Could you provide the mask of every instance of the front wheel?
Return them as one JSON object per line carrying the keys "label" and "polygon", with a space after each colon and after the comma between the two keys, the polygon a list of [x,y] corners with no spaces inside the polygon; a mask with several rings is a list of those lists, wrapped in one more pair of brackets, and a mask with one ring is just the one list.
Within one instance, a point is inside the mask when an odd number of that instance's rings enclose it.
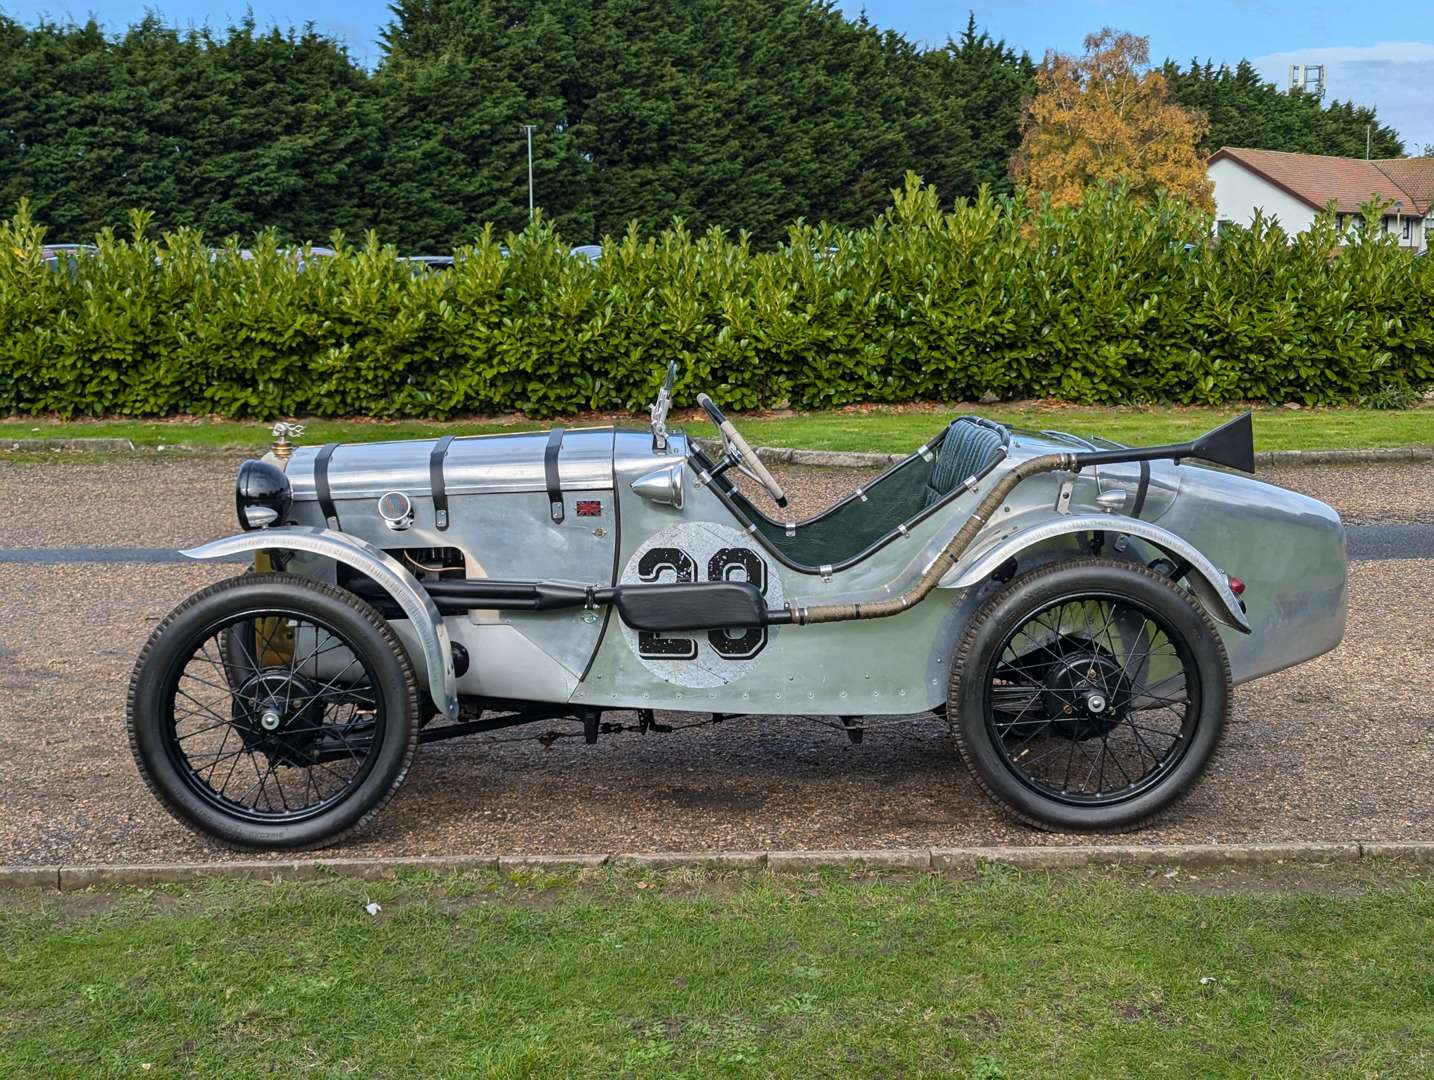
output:
{"label": "front wheel", "polygon": [[1062,831],[1120,831],[1133,828],[1177,801],[1193,785],[1215,752],[1231,705],[1231,680],[1224,646],[1207,614],[1169,580],[1140,565],[1081,557],[1040,568],[1014,580],[981,607],[970,622],[957,649],[948,692],[948,715],[963,758],[984,789],[1021,819],[1040,828]]}
{"label": "front wheel", "polygon": [[326,846],[366,824],[394,792],[409,768],[417,741],[418,689],[407,654],[386,621],[366,602],[333,586],[290,574],[249,574],[218,583],[192,597],[159,624],[139,657],[130,687],[127,725],[132,750],[143,778],[162,804],[181,822],[229,846],[244,849],[294,849]]}

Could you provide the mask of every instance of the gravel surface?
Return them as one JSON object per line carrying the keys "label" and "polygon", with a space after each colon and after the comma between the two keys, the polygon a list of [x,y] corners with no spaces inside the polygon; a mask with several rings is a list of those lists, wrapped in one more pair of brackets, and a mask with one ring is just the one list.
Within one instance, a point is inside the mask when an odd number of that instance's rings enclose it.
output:
{"label": "gravel surface", "polygon": [[8,505],[25,508],[0,525],[0,547],[132,546],[136,547],[187,546],[237,532],[233,493],[235,477],[242,454],[169,456],[158,454],[104,456],[56,454],[50,459],[9,461],[0,453],[0,487]]}
{"label": "gravel surface", "polygon": [[1402,463],[1324,466],[1303,465],[1260,468],[1256,475],[1258,479],[1307,494],[1331,504],[1348,524],[1434,522],[1434,462],[1407,462]]}
{"label": "gravel surface", "polygon": [[[345,856],[464,853],[1089,843],[1101,837],[1044,835],[1013,823],[980,792],[961,766],[942,721],[924,715],[868,732],[865,743],[853,747],[841,734],[796,718],[741,719],[684,733],[609,736],[591,748],[568,738],[547,749],[519,735],[572,725],[543,725],[423,746],[404,787],[368,830],[343,848]],[[1434,836],[1434,687],[1427,658],[1434,652],[1434,596],[1428,588],[1432,562],[1395,560],[1351,566],[1351,620],[1345,644],[1331,655],[1240,689],[1223,753],[1202,783],[1174,812],[1126,840],[1152,843],[1361,839],[1420,840]],[[0,566],[0,864],[211,861],[228,853],[188,833],[159,808],[137,776],[123,731],[124,695],[134,658],[155,622],[189,593],[234,572],[232,567],[108,565]],[[232,459],[177,459],[0,464],[0,486],[30,507],[54,507],[0,523],[0,547],[190,543],[229,531]],[[1389,520],[1434,520],[1434,467],[1307,469],[1282,481]],[[856,471],[785,469],[781,474],[802,514],[859,482]],[[1403,473],[1421,473],[1423,489],[1412,488]]]}
{"label": "gravel surface", "polygon": [[[1036,833],[1006,819],[965,774],[942,722],[928,715],[896,723],[853,747],[841,734],[795,718],[744,719],[682,733],[609,736],[591,748],[569,738],[546,750],[532,740],[509,742],[513,731],[423,746],[408,781],[370,829],[343,848],[346,855],[754,848],[843,848],[1011,843],[1046,844],[1091,842],[1091,838]],[[1333,654],[1241,689],[1222,756],[1189,799],[1155,825],[1126,839],[1150,843],[1360,839],[1415,840],[1434,836],[1434,711],[1427,659],[1434,647],[1434,598],[1427,589],[1429,562],[1390,562],[1352,566],[1352,617],[1345,645]],[[153,623],[186,594],[224,575],[209,567],[0,567],[0,753],[6,782],[0,792],[0,863],[196,861],[226,854],[175,824],[142,788],[123,733],[124,692],[134,658]],[[40,616],[29,599],[47,598]]]}

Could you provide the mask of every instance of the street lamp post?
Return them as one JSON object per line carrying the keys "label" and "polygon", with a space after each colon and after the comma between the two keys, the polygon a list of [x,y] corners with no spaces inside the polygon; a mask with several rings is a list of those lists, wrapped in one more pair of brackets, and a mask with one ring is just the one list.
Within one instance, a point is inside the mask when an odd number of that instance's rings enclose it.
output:
{"label": "street lamp post", "polygon": [[529,197],[529,214],[531,222],[535,212],[534,205],[533,166],[532,151],[532,135],[535,125],[529,124],[519,125],[525,131],[527,140],[528,193]]}

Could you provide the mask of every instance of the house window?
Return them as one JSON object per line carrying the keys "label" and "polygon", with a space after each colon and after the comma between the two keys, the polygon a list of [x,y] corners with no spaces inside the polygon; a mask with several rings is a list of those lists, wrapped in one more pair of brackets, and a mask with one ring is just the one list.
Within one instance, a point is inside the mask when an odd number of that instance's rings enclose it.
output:
{"label": "house window", "polygon": [[1413,229],[1415,218],[1405,218],[1403,222],[1402,240],[1409,241],[1413,239]]}

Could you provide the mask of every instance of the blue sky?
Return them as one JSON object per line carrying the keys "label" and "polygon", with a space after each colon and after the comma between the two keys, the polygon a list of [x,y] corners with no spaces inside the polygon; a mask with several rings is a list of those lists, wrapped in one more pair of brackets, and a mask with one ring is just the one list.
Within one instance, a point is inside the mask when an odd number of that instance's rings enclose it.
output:
{"label": "blue sky", "polygon": [[[1039,58],[1047,48],[1076,52],[1085,34],[1105,24],[1151,37],[1152,59],[1201,57],[1230,62],[1249,57],[1267,77],[1283,83],[1289,62],[1326,63],[1329,70],[1329,96],[1376,106],[1382,120],[1400,131],[1411,153],[1434,141],[1434,0],[1365,0],[1357,4],[1321,0],[1083,0],[840,0],[839,6],[853,16],[864,9],[872,22],[936,44],[964,28],[968,11],[974,9],[980,27]],[[309,21],[348,43],[355,56],[372,63],[379,28],[390,18],[385,0],[161,0],[0,0],[0,11],[25,22],[40,17],[83,19],[92,13],[110,27],[121,27],[157,6],[167,22],[222,25],[251,9],[261,24]]]}
{"label": "blue sky", "polygon": [[960,32],[973,9],[979,26],[1039,59],[1047,49],[1078,51],[1086,34],[1106,24],[1150,37],[1152,60],[1206,58],[1229,63],[1248,57],[1266,77],[1284,85],[1291,62],[1327,64],[1328,97],[1376,106],[1381,120],[1399,130],[1411,154],[1434,142],[1434,0],[1340,0],[1115,0],[1006,0],[1002,2],[919,0],[842,0],[840,6],[851,15],[865,10],[871,22],[901,30],[910,37],[936,44]]}

